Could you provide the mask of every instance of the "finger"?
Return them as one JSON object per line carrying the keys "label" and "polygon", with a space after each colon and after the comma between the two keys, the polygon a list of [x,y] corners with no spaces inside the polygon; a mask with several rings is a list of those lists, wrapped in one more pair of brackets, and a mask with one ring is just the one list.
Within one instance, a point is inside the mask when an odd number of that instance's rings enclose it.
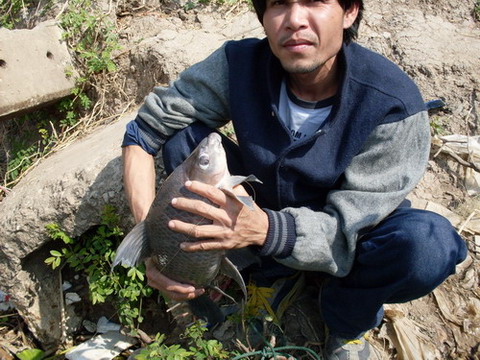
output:
{"label": "finger", "polygon": [[148,282],[147,281],[148,285],[159,290],[163,294],[167,297],[176,300],[180,301],[192,299],[204,293],[206,291],[202,288],[198,289],[191,285],[177,282],[169,278],[158,271],[153,262],[150,259],[145,262],[146,264],[146,274]]}
{"label": "finger", "polygon": [[229,219],[227,215],[224,210],[211,205],[201,200],[180,197],[178,198],[173,198],[171,203],[174,208],[192,213],[211,220],[216,221],[223,223],[228,222]]}
{"label": "finger", "polygon": [[189,190],[195,193],[208,199],[214,203],[220,206],[224,206],[227,201],[227,195],[222,191],[214,186],[197,181],[187,181],[184,186]]}
{"label": "finger", "polygon": [[180,244],[181,249],[187,252],[205,251],[220,250],[228,250],[232,248],[229,243],[224,241],[208,240],[204,240],[206,241],[186,242]]}
{"label": "finger", "polygon": [[170,220],[168,224],[169,229],[173,231],[178,232],[193,238],[197,239],[214,238],[218,239],[225,238],[227,235],[228,228],[223,226],[214,224],[208,225],[197,225],[180,221],[181,220]]}

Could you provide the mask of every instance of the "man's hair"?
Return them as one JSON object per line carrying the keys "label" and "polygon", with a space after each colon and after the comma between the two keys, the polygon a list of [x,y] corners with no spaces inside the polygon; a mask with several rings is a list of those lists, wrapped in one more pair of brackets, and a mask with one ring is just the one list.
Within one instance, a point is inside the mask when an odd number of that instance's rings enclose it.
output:
{"label": "man's hair", "polygon": [[[364,9],[363,0],[338,0],[340,4],[344,10],[350,9],[353,5],[357,4],[359,8],[358,16],[355,21],[350,28],[344,30],[344,37],[343,39],[344,43],[348,43],[357,38],[359,26],[362,19],[363,11]],[[263,23],[263,16],[265,12],[266,8],[266,0],[252,0],[253,5],[260,23],[264,24]]]}

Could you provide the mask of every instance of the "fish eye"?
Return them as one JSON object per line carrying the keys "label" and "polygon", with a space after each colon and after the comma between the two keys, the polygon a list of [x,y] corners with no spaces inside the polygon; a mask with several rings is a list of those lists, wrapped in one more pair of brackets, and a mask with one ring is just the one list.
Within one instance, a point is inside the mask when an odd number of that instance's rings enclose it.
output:
{"label": "fish eye", "polygon": [[209,159],[208,155],[201,155],[199,158],[199,167],[203,170],[207,169],[209,165]]}

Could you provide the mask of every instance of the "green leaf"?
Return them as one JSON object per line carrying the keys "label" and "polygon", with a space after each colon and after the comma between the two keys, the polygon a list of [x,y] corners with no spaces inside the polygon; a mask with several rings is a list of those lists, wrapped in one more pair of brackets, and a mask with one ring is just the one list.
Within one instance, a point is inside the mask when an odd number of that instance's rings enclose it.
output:
{"label": "green leaf", "polygon": [[28,349],[16,354],[17,357],[21,360],[39,360],[43,359],[45,354],[43,350],[37,349]]}
{"label": "green leaf", "polygon": [[53,250],[51,250],[50,253],[52,255],[55,257],[61,257],[62,255],[59,251]]}

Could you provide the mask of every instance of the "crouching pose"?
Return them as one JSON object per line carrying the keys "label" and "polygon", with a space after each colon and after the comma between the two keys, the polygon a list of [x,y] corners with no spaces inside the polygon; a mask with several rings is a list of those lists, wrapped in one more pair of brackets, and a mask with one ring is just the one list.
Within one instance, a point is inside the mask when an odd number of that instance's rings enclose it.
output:
{"label": "crouching pose", "polygon": [[[423,176],[429,155],[430,139],[428,115],[419,91],[411,79],[390,61],[354,42],[363,13],[363,0],[252,0],[267,38],[227,42],[203,61],[187,69],[168,87],[158,87],[147,97],[136,118],[128,124],[124,142],[125,187],[136,221],[144,220],[154,196],[154,155],[162,150],[167,171],[171,171],[185,159],[201,140],[215,129],[231,121],[239,144],[224,140],[231,174],[254,175],[264,183],[255,185],[255,208],[247,211],[215,187],[196,182],[188,184],[190,190],[211,200],[212,204],[184,198],[174,199],[173,207],[212,219],[213,225],[197,225],[174,220],[169,225],[172,230],[198,237],[200,241],[184,244],[183,251],[250,248],[261,260],[250,272],[274,280],[301,271],[327,278],[320,290],[318,308],[328,329],[324,352],[326,359],[370,359],[370,349],[362,334],[380,324],[383,314],[383,304],[409,301],[428,294],[455,271],[455,266],[466,257],[466,246],[449,222],[438,214],[411,208],[405,198]],[[205,290],[172,281],[148,265],[149,283],[174,300],[187,300],[200,296]],[[245,188],[235,187],[237,194],[247,194]]]}

